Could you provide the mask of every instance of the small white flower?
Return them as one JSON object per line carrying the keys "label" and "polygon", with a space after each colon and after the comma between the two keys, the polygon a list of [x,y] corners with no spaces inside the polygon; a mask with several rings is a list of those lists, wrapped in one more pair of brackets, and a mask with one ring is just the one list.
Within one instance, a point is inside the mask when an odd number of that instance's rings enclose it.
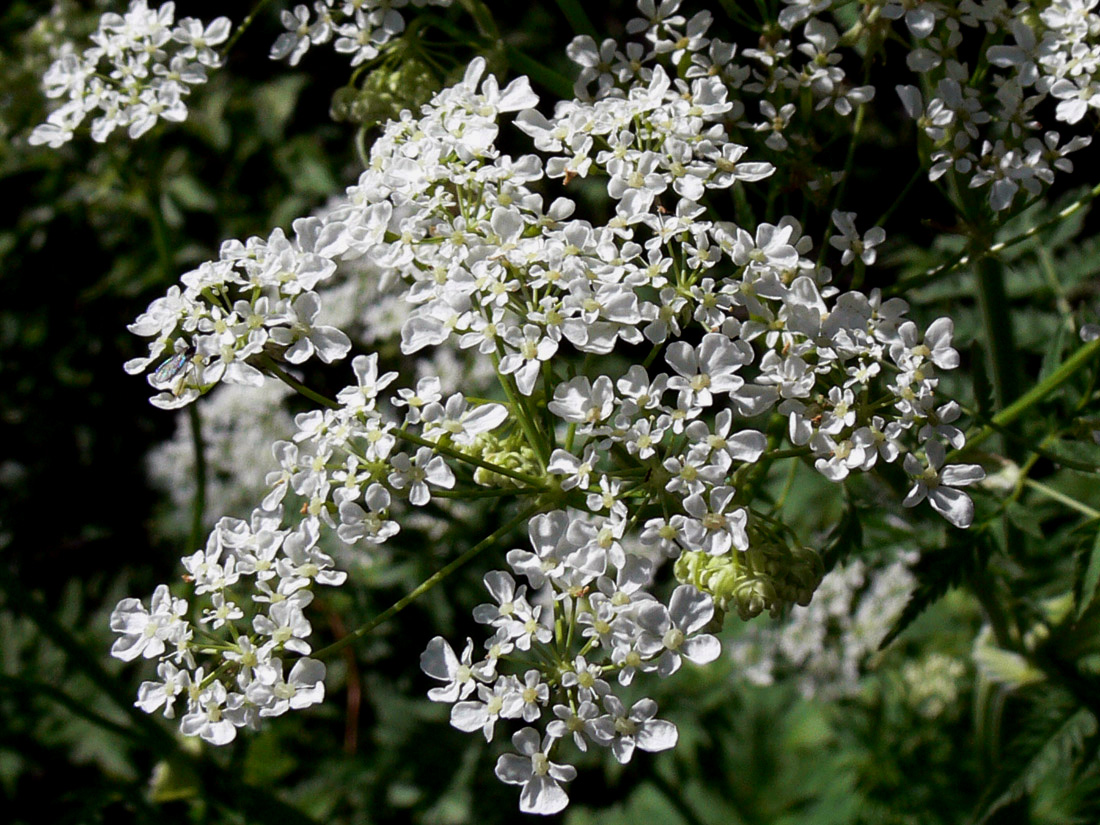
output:
{"label": "small white flower", "polygon": [[515,732],[511,741],[520,754],[504,754],[498,759],[495,770],[497,777],[507,784],[521,785],[520,809],[523,813],[554,814],[568,806],[568,796],[559,783],[568,782],[576,777],[576,770],[573,766],[557,764],[550,761],[548,754],[555,741],[552,737],[546,736],[540,748],[538,732],[533,728],[528,727]]}

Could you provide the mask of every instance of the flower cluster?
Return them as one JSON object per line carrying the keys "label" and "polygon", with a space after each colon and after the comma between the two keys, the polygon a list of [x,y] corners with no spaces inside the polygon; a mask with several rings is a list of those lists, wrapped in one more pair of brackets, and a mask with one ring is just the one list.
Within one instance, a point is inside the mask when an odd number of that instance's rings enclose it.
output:
{"label": "flower cluster", "polygon": [[315,287],[335,273],[331,235],[323,233],[320,220],[313,217],[295,220],[293,239],[277,228],[266,240],[259,238],[223,243],[218,261],[207,263],[182,277],[183,287],[172,287],[166,296],[158,299],[129,327],[133,333],[154,338],[147,357],[129,360],[124,369],[135,375],[171,353],[150,376],[150,384],[161,391],[152,403],[167,410],[187,404],[218,382],[262,387],[265,378],[254,363],[271,354],[290,364],[300,364],[315,356],[327,364],[344,358],[351,348],[351,340],[341,330],[317,322],[322,306]]}
{"label": "flower cluster", "polygon": [[130,138],[138,138],[162,119],[180,123],[188,117],[185,101],[193,86],[207,82],[207,70],[220,67],[223,59],[213,48],[228,39],[232,24],[227,17],[219,17],[207,24],[191,16],[174,23],[175,4],[171,1],[151,10],[145,0],[133,0],[126,14],[105,13],[91,39],[93,44],[80,54],[69,44],[44,75],[45,93],[51,98],[64,98],[63,104],[51,112],[46,122],[34,128],[28,142],[57,148],[73,139],[76,130],[91,116],[90,134],[95,141],[104,142],[117,128],[126,128]]}
{"label": "flower cluster", "polygon": [[[1048,98],[1057,101],[1053,118],[1065,124],[1076,124],[1090,108],[1100,107],[1100,45],[1096,41],[1100,19],[1092,10],[1098,5],[1094,0],[1055,0],[1038,11],[1024,2],[1011,8],[998,0],[960,3],[956,13],[937,2],[906,4],[905,22],[914,44],[907,58],[909,68],[923,76],[924,96],[915,84],[896,88],[906,111],[931,142],[929,178],[935,180],[951,170],[969,179],[969,188],[989,187],[988,202],[993,211],[1008,210],[1020,190],[1034,196],[1054,180],[1055,171],[1072,172],[1074,164],[1065,156],[1090,144],[1091,136],[1076,136],[1064,142],[1058,131],[1044,128],[1036,111]],[[961,56],[973,52],[973,39],[985,48],[980,55],[991,66],[1006,71],[987,87],[995,91],[987,98],[971,79],[971,69]],[[900,17],[903,4],[893,3],[883,8],[883,16]]]}
{"label": "flower cluster", "polygon": [[[333,42],[334,50],[351,56],[351,65],[356,66],[374,59],[389,42],[405,30],[405,20],[397,9],[407,4],[405,0],[396,3],[391,0],[314,0],[312,12],[306,4],[296,5],[292,11],[284,10],[281,15],[283,26],[288,30],[277,38],[270,51],[272,60],[284,60],[295,67],[312,46]],[[436,5],[449,6],[452,0],[411,0],[414,6]]]}
{"label": "flower cluster", "polygon": [[[261,384],[272,375],[297,385],[283,366],[342,359],[352,346],[343,331],[319,322],[322,287],[341,266],[355,267],[397,291],[407,308],[399,335],[405,355],[446,345],[491,363],[498,384],[495,400],[444,392],[439,375],[398,386],[373,353],[352,359],[355,381],[322,408],[298,415],[292,439],[274,445],[278,467],[251,522],[222,520],[204,550],[184,560],[210,629],[199,634],[185,617],[191,605],[159,589],[151,609],[127,599],[116,610],[117,656],[163,658],[161,680],[144,687],[142,705],[153,711],[190,685],[187,732],[225,742],[236,728],[318,698],[319,662],[302,657],[282,681],[283,654],[312,655],[304,612],[315,584],[338,584],[343,577],[316,544],[324,531],[369,549],[388,542],[418,507],[489,495],[519,501],[518,515],[467,552],[479,553],[526,524],[531,549],[514,548],[484,582],[492,599],[473,613],[489,634],[479,655],[471,639],[459,653],[441,636],[430,641],[421,665],[440,684],[429,697],[452,704],[451,724],[491,740],[501,719],[523,722],[496,768],[501,781],[521,785],[521,810],[549,814],[567,805],[568,748],[608,747],[619,762],[674,746],[678,734],[648,697],[629,704],[613,686],[715,660],[721,645],[709,630],[734,609],[745,618],[810,600],[822,579],[821,559],[759,502],[771,468],[778,461],[805,460],[832,483],[888,465],[911,480],[907,506],[925,500],[958,528],[970,525],[974,507],[962,488],[983,477],[979,466],[946,464],[947,447],[963,447],[958,405],[936,398],[940,373],[958,366],[951,321],[942,317],[921,331],[903,301],[831,287],[831,271],[810,256],[816,241],[793,216],[746,226],[711,218],[705,199],[766,178],[775,170],[731,137],[742,115],[731,95],[737,82],[707,68],[707,18],[694,18],[674,42],[677,2],[642,2],[640,69],[611,84],[595,74],[596,95],[561,103],[546,117],[525,77],[502,88],[477,57],[462,81],[384,128],[357,184],[321,216],[295,221],[293,234],[224,244],[219,259],[192,270],[130,328],[152,340],[149,355],[126,364],[131,373],[151,368],[157,406],[181,407],[220,383]],[[606,226],[573,217],[576,205],[563,193],[548,204],[535,187],[581,177],[600,182],[615,206]],[[858,235],[854,213],[835,213],[843,262],[872,263],[882,230]],[[500,116],[510,113],[541,153],[511,157],[496,148]]]}
{"label": "flower cluster", "polygon": [[[172,596],[165,584],[157,588],[147,609],[138,599],[123,599],[111,615],[111,629],[120,635],[110,652],[122,660],[159,658],[158,680],[143,682],[136,704],[148,713],[161,710],[168,719],[176,716],[175,702],[182,694],[187,706],[180,718],[180,732],[221,746],[233,740],[239,727],[257,728],[262,717],[276,716],[323,700],[325,667],[320,661],[308,658],[312,628],[303,611],[313,599],[313,584],[339,585],[347,576],[333,569],[332,559],[316,549],[317,531],[308,520],[294,530],[281,529],[281,513],[257,510],[250,522],[224,517],[211,534],[205,548],[182,560],[195,596],[205,596],[206,607],[197,622],[191,622],[189,601]],[[284,654],[301,656],[284,675]],[[252,592],[248,605],[236,601],[250,584]],[[251,633],[243,623],[249,613]],[[207,670],[206,657],[217,662]]]}

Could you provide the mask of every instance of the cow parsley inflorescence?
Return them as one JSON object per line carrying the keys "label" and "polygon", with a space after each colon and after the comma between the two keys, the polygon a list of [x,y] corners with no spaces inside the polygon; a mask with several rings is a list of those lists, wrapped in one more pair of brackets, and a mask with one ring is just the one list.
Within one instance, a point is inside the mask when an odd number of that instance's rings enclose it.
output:
{"label": "cow parsley inflorescence", "polygon": [[[762,482],[775,461],[806,459],[833,483],[888,463],[911,480],[906,506],[925,500],[957,528],[970,525],[974,507],[962,488],[984,477],[979,466],[945,464],[948,449],[963,447],[958,405],[936,397],[940,372],[959,366],[948,318],[918,329],[901,299],[837,290],[797,219],[743,226],[715,218],[699,202],[775,172],[729,136],[732,123],[755,133],[733,91],[754,86],[764,96],[788,80],[805,86],[842,118],[872,91],[850,89],[820,56],[837,38],[809,16],[829,4],[788,3],[787,20],[804,27],[821,75],[731,69],[732,46],[706,37],[708,17],[678,17],[675,2],[640,2],[644,14],[628,28],[646,41],[622,47],[577,40],[570,52],[583,68],[578,95],[544,116],[525,77],[501,87],[477,57],[461,82],[385,127],[357,184],[325,215],[297,220],[291,233],[224,243],[219,258],[189,272],[130,328],[151,341],[148,355],[126,364],[136,374],[182,353],[186,366],[170,377],[151,373],[158,407],[182,407],[220,383],[259,385],[315,357],[329,364],[351,353],[350,337],[323,322],[322,290],[340,266],[353,265],[400,289],[409,309],[400,334],[404,354],[444,345],[478,353],[494,366],[502,396],[496,401],[442,393],[432,376],[414,382],[382,369],[375,353],[353,358],[354,381],[325,407],[297,415],[295,434],[273,448],[279,466],[251,520],[222,518],[203,549],[184,559],[192,600],[158,588],[149,607],[127,598],[113,614],[116,657],[159,659],[159,679],[142,685],[139,706],[181,717],[181,731],[221,745],[242,727],[322,700],[324,665],[313,657],[307,611],[316,586],[339,586],[346,577],[317,543],[326,530],[348,544],[377,548],[398,533],[405,519],[430,502],[495,491],[518,501],[515,517],[469,551],[478,552],[526,528],[528,541],[506,553],[507,567],[485,575],[488,600],[473,611],[488,636],[483,642],[430,639],[421,668],[438,683],[428,697],[451,705],[451,724],[490,740],[507,722],[520,726],[495,771],[502,781],[521,786],[521,810],[548,814],[566,807],[570,749],[608,748],[619,762],[676,745],[677,732],[651,699],[623,700],[624,687],[720,656],[715,621],[734,611],[744,619],[809,601],[823,578],[822,559],[756,503]],[[579,177],[602,181],[615,207],[605,226],[574,217],[575,203],[563,195],[548,203],[535,187]],[[844,263],[872,264],[882,230],[858,234],[854,213],[837,213]],[[509,114],[541,153],[512,157],[496,148],[500,118]],[[783,119],[773,106],[767,145],[777,148]]]}
{"label": "cow parsley inflorescence", "polygon": [[78,55],[70,43],[62,47],[62,52],[46,73],[43,80],[47,96],[66,99],[31,134],[28,142],[57,148],[70,141],[88,116],[95,114],[90,126],[91,137],[102,143],[118,128],[126,128],[130,138],[140,137],[161,119],[178,122],[186,119],[188,110],[184,101],[195,85],[207,82],[207,70],[222,66],[222,57],[214,48],[228,39],[232,25],[227,17],[218,17],[207,25],[191,16],[174,23],[175,4],[171,1],[151,10],[145,0],[134,0],[126,14],[105,13],[91,39],[93,44]]}

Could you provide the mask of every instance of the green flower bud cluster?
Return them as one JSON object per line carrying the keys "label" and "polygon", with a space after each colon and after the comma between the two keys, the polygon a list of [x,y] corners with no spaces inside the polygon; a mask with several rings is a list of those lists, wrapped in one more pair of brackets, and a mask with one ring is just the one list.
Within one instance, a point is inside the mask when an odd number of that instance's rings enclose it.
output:
{"label": "green flower bud cluster", "polygon": [[[536,454],[532,448],[526,444],[521,433],[515,432],[504,438],[492,433],[485,433],[477,436],[471,447],[466,450],[468,454],[505,469],[536,476],[541,474]],[[513,478],[478,466],[473,475],[475,483],[488,487],[520,487],[522,483]]]}
{"label": "green flower bud cluster", "polygon": [[735,551],[719,555],[711,555],[703,551],[684,551],[676,561],[674,571],[677,579],[711,595],[718,609],[727,612],[736,609],[741,619],[746,621],[768,610],[775,617],[786,604],[808,605],[823,576],[823,566],[819,553],[808,547],[792,548],[774,541],[765,545],[755,546],[744,552]]}
{"label": "green flower bud cluster", "polygon": [[409,56],[394,67],[381,67],[369,73],[361,87],[357,87],[353,84],[340,88],[334,93],[330,108],[330,114],[334,120],[353,122],[369,128],[397,118],[403,109],[418,110],[439,88],[440,84],[428,65],[415,57]]}

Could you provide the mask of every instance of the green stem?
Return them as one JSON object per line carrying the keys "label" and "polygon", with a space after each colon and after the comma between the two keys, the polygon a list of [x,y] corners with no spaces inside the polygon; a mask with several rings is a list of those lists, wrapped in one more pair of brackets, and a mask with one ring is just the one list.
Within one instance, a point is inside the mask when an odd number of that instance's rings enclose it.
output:
{"label": "green stem", "polygon": [[576,34],[587,34],[598,42],[598,32],[587,15],[582,4],[577,0],[556,0],[557,5]]}
{"label": "green stem", "polygon": [[1033,387],[995,415],[991,421],[991,425],[984,428],[968,440],[967,447],[973,447],[985,440],[995,433],[997,427],[1006,427],[1043,400],[1064,383],[1076,372],[1090,362],[1100,349],[1100,338],[1088,343],[1077,351],[1043,381]]}
{"label": "green stem", "polygon": [[395,429],[390,431],[394,436],[418,445],[427,447],[441,454],[455,459],[522,482],[530,486],[542,490],[546,488],[542,479],[520,472],[503,467],[413,434],[403,429]]}
{"label": "green stem", "polygon": [[550,68],[513,46],[505,45],[504,50],[510,65],[553,93],[555,97],[562,99],[572,99],[574,94],[573,89],[573,82],[566,76]]}
{"label": "green stem", "polygon": [[322,659],[339,651],[358,640],[400,612],[419,597],[433,588],[483,551],[494,544],[540,511],[541,507],[536,504],[528,508],[432,575],[418,586],[373,619],[333,644],[311,654],[313,658]]}
{"label": "green stem", "polygon": [[924,168],[918,168],[894,201],[878,220],[875,225],[880,227],[884,225],[896,210],[904,201],[913,187],[924,174]]}
{"label": "green stem", "polygon": [[1020,396],[1022,389],[1022,377],[1016,347],[1002,269],[997,262],[989,258],[983,258],[976,263],[979,286],[979,301],[982,313],[984,330],[992,362],[992,373],[997,407],[1003,409]]}
{"label": "green stem", "polygon": [[[503,467],[419,436],[401,428],[390,431],[394,436],[418,445],[428,447],[438,453],[523,482],[541,490],[545,487],[542,479]],[[302,395],[328,408],[339,409],[340,404],[318,393],[295,379],[284,371],[269,356],[263,356],[261,360],[263,367]]]}
{"label": "green stem", "polygon": [[460,500],[505,497],[511,496],[536,495],[540,493],[543,489],[521,488],[505,488],[446,490],[432,490],[432,498],[444,498]]}
{"label": "green stem", "polygon": [[193,403],[187,406],[192,439],[194,458],[194,473],[196,486],[194,498],[192,504],[192,517],[188,548],[193,549],[199,547],[203,530],[203,520],[205,508],[207,473],[201,417],[198,411],[198,405]]}
{"label": "green stem", "polygon": [[770,461],[794,457],[801,457],[812,453],[812,449],[808,446],[804,446],[766,452],[763,457]]}
{"label": "green stem", "polygon": [[220,52],[220,57],[225,58],[239,39],[250,26],[259,13],[271,0],[260,0],[257,4],[236,29]]}
{"label": "green stem", "polygon": [[159,188],[149,195],[150,222],[152,230],[152,235],[163,278],[167,281],[171,281],[174,275],[173,268],[173,261],[169,245],[168,234],[168,229],[159,206]]}
{"label": "green stem", "polygon": [[339,403],[313,390],[295,379],[279,367],[270,356],[262,355],[259,360],[264,369],[268,371],[280,380],[305,397],[323,406],[333,409],[340,409]]}
{"label": "green stem", "polygon": [[527,404],[527,399],[518,394],[518,388],[514,387],[510,379],[499,372],[499,357],[494,353],[493,358],[499,382],[504,391],[514,415],[518,420],[529,445],[534,452],[541,469],[545,470],[549,454],[545,440],[539,433],[537,424]]}
{"label": "green stem", "polygon": [[[1079,211],[1100,194],[1100,184],[1097,184],[1080,199],[1060,210],[1057,214],[1009,239],[992,245],[986,250],[973,250],[976,260],[997,254],[1036,235]],[[911,288],[922,286],[955,269],[970,264],[973,256],[961,252],[947,262],[910,279],[899,281],[894,292],[901,292]]]}
{"label": "green stem", "polygon": [[1090,507],[1046,485],[1031,478],[1024,479],[1024,485],[1033,489],[1049,498],[1059,502],[1091,519],[1100,519],[1100,511]]}

